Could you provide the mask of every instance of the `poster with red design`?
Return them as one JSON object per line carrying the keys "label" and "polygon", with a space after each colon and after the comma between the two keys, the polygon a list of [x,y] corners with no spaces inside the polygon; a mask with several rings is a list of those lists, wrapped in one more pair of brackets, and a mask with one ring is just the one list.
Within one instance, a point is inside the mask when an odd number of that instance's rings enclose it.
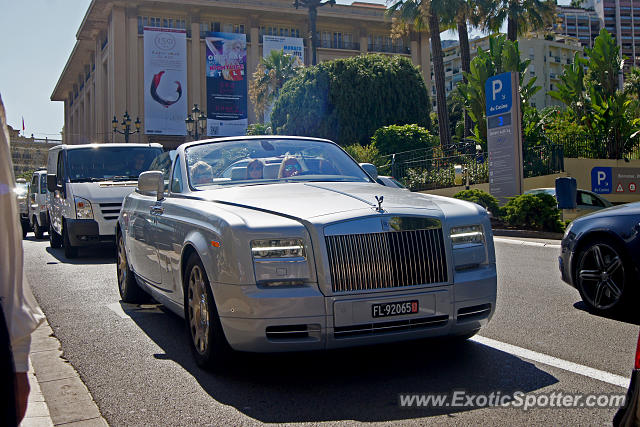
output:
{"label": "poster with red design", "polygon": [[186,30],[166,28],[144,27],[144,134],[167,135],[186,135],[186,128],[185,119],[187,115],[187,75]]}
{"label": "poster with red design", "polygon": [[207,135],[212,136],[230,136],[245,135],[248,126],[247,103],[248,93],[246,63],[246,34],[213,32],[205,38],[206,48],[207,128]]}

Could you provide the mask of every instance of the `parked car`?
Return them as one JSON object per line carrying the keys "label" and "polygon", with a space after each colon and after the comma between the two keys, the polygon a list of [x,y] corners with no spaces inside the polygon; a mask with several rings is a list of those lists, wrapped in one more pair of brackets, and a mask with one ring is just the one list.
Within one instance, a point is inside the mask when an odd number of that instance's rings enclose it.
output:
{"label": "parked car", "polygon": [[67,258],[77,257],[78,247],[94,245],[105,242],[115,242],[115,227],[124,197],[135,188],[138,176],[142,171],[146,171],[154,159],[163,152],[160,144],[87,144],[85,145],[59,145],[49,149],[47,175],[49,230],[50,245],[54,248],[64,247],[64,253]]}
{"label": "parked car", "polygon": [[610,314],[638,301],[633,298],[639,276],[640,256],[640,202],[608,208],[579,218],[569,224],[561,244],[561,255],[559,259],[559,265],[563,280],[578,289],[586,305],[592,310],[606,314]]}
{"label": "parked car", "polygon": [[[576,208],[575,212],[565,211],[563,219],[566,220],[571,220],[593,212],[613,206],[609,201],[602,196],[586,190],[578,189],[576,196]],[[555,188],[540,188],[536,189],[532,189],[525,192],[524,194],[546,193],[556,197],[556,192]]]}
{"label": "parked car", "polygon": [[47,213],[48,194],[47,193],[47,170],[40,170],[33,173],[29,189],[28,198],[28,212],[29,224],[34,233],[36,239],[42,239],[45,231],[48,230],[49,224]]}
{"label": "parked car", "polygon": [[28,184],[24,178],[17,178],[15,187],[14,191],[16,195],[18,207],[19,216],[23,234],[24,239],[30,230],[28,214],[27,202]]}
{"label": "parked car", "polygon": [[613,422],[613,427],[634,427],[640,425],[640,334],[636,346],[635,361],[624,405],[618,410],[614,417]]}
{"label": "parked car", "polygon": [[[187,321],[190,346],[199,365],[221,369],[232,351],[273,352],[324,349],[438,336],[471,336],[489,321],[496,307],[496,269],[492,232],[486,211],[475,204],[437,196],[412,193],[378,185],[349,155],[331,141],[311,138],[280,136],[245,136],[195,142],[181,145],[165,169],[141,174],[136,191],[126,196],[117,226],[117,272],[120,295],[125,302],[142,302],[146,292]],[[248,168],[253,165],[263,168],[261,177],[251,179]]]}
{"label": "parked car", "polygon": [[394,178],[390,176],[379,176],[375,179],[378,183],[389,187],[398,188],[409,191],[405,186]]}

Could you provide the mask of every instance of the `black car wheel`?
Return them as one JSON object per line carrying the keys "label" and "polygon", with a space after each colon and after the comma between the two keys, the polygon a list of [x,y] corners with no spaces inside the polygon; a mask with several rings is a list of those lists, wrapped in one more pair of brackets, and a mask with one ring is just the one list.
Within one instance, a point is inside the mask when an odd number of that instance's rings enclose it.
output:
{"label": "black car wheel", "polygon": [[60,235],[54,230],[52,225],[50,221],[49,230],[49,237],[50,247],[53,248],[60,248],[62,245],[62,239]]}
{"label": "black car wheel", "polygon": [[605,314],[609,314],[620,310],[627,301],[627,297],[630,292],[631,283],[630,279],[631,269],[626,266],[624,253],[615,243],[598,241],[591,243],[581,250],[577,258],[576,279],[577,287],[585,303],[593,310]]}
{"label": "black car wheel", "polygon": [[76,258],[78,254],[78,248],[72,245],[69,238],[67,227],[63,224],[63,231],[62,229],[63,238],[63,242],[64,254],[66,258],[71,259]]}
{"label": "black car wheel", "polygon": [[185,298],[184,305],[186,322],[188,331],[190,346],[198,365],[213,371],[220,371],[228,364],[232,350],[225,338],[210,287],[209,281],[203,265],[199,257],[194,253],[189,259],[183,281]]}
{"label": "black car wheel", "polygon": [[122,234],[118,232],[117,239],[117,275],[120,295],[123,302],[137,304],[146,302],[149,298],[147,294],[140,288],[128,264],[124,242]]}

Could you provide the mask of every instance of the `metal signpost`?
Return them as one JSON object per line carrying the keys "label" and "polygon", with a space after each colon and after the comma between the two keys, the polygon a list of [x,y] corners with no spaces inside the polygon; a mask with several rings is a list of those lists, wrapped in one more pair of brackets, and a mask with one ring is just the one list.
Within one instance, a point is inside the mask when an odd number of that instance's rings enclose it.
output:
{"label": "metal signpost", "polygon": [[497,75],[488,79],[485,85],[485,93],[487,124],[487,137],[489,161],[489,173],[490,193],[504,203],[507,198],[522,194],[523,188],[523,172],[521,116],[519,97],[519,74],[511,72]]}

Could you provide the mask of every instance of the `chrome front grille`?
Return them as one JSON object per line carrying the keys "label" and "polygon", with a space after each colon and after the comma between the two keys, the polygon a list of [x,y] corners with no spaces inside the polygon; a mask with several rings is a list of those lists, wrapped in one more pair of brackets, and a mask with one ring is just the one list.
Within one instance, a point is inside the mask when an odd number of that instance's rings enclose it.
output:
{"label": "chrome front grille", "polygon": [[106,220],[115,220],[118,218],[122,203],[101,203],[99,204],[102,217]]}
{"label": "chrome front grille", "polygon": [[328,254],[333,292],[346,292],[375,289],[401,287],[447,282],[447,264],[443,236],[441,227],[429,229],[362,234],[325,236],[325,240]]}

